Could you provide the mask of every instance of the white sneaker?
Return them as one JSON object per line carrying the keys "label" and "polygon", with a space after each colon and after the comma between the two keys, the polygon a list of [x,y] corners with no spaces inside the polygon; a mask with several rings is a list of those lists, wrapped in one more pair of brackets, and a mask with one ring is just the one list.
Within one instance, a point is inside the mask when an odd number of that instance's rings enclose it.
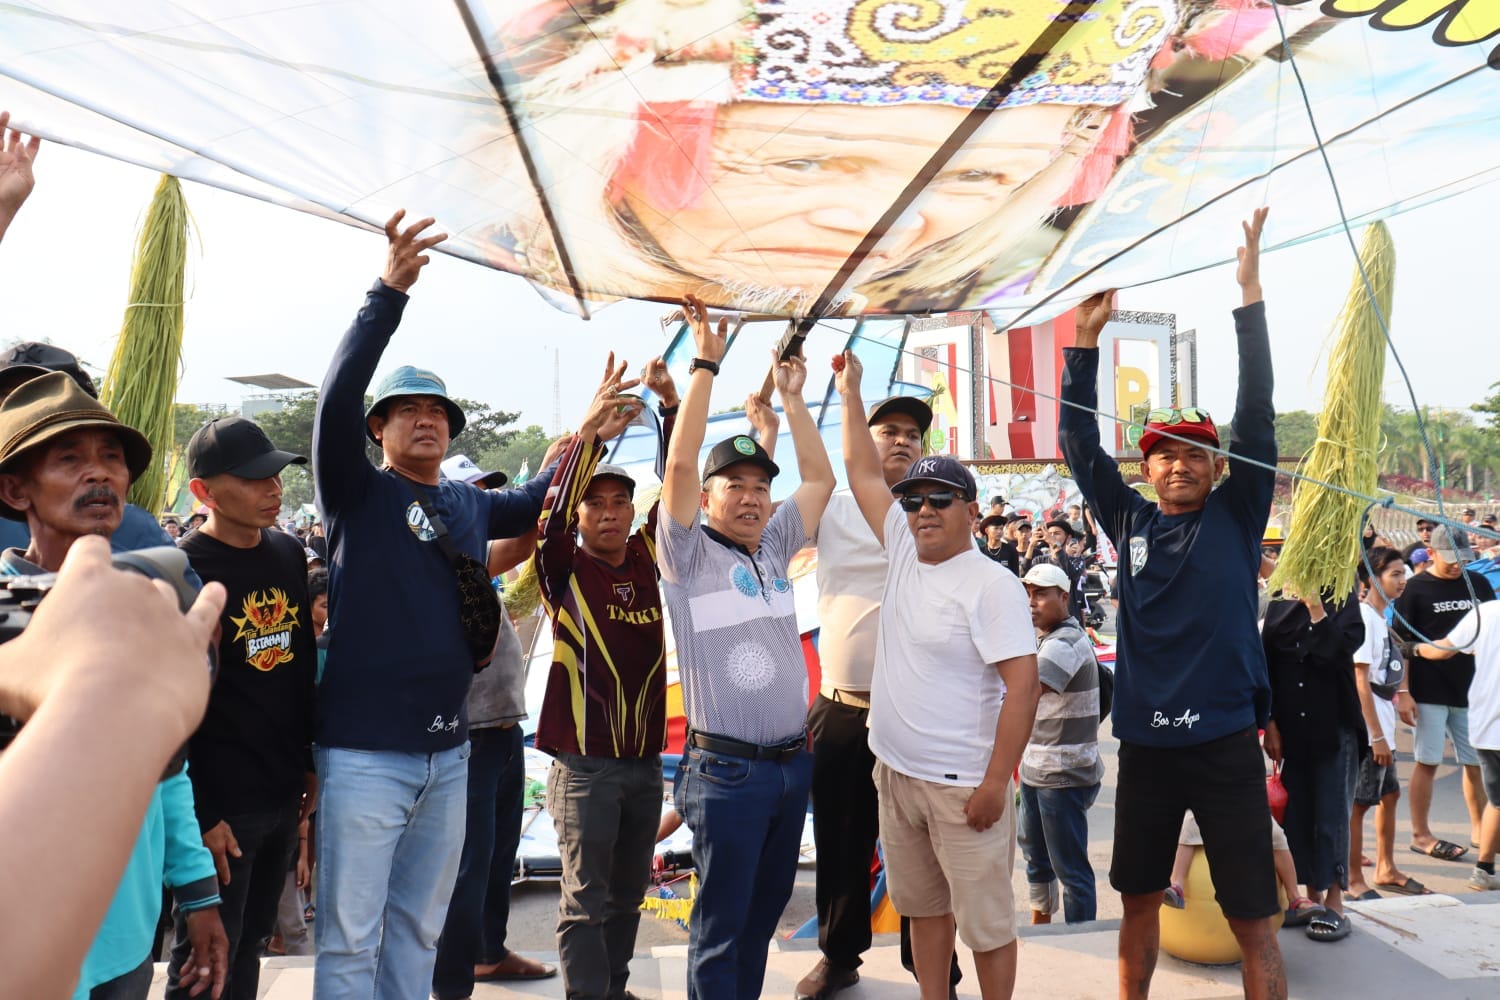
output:
{"label": "white sneaker", "polygon": [[1500,874],[1491,874],[1475,866],[1468,882],[1469,887],[1474,890],[1483,891],[1500,889]]}

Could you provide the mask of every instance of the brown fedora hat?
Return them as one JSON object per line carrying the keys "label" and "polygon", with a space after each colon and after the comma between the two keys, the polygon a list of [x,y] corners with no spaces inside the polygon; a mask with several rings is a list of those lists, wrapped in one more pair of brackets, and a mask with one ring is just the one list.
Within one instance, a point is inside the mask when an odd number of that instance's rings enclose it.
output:
{"label": "brown fedora hat", "polygon": [[[87,394],[72,377],[63,372],[53,372],[25,381],[0,404],[0,472],[7,472],[21,455],[58,437],[77,430],[94,429],[113,431],[119,435],[125,454],[131,482],[135,481],[148,466],[152,457],[152,446],[140,432],[123,424],[100,402]],[[0,501],[0,515],[13,520],[24,520],[24,514]]]}

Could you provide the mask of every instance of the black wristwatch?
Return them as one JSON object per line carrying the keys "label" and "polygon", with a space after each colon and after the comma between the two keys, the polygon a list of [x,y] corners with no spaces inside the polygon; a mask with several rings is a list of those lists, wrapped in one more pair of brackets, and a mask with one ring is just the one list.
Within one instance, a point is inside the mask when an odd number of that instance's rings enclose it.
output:
{"label": "black wristwatch", "polygon": [[680,407],[680,403],[669,407],[663,405],[659,403],[657,408],[658,412],[661,417],[669,417],[677,414]]}
{"label": "black wristwatch", "polygon": [[719,363],[701,358],[694,358],[691,362],[688,370],[690,374],[700,369],[708,370],[712,375],[718,376],[720,369]]}

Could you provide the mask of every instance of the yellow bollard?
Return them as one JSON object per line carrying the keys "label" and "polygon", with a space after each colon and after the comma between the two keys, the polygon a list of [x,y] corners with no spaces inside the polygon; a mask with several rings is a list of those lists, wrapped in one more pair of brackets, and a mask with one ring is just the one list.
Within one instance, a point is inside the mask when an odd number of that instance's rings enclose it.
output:
{"label": "yellow bollard", "polygon": [[[1179,910],[1165,905],[1160,910],[1160,947],[1168,954],[1185,961],[1207,965],[1237,964],[1241,957],[1238,943],[1216,900],[1208,863],[1203,846],[1195,847],[1184,887],[1184,908]],[[1277,885],[1282,910],[1273,919],[1274,928],[1279,931],[1287,902],[1284,891]]]}

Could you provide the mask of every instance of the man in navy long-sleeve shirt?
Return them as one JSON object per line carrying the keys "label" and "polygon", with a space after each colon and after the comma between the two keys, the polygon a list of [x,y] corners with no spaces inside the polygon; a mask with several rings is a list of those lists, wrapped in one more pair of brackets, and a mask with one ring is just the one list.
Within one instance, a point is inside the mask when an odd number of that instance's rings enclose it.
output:
{"label": "man in navy long-sleeve shirt", "polygon": [[[483,564],[486,539],[520,536],[535,527],[550,476],[539,476],[522,490],[491,491],[441,478],[440,464],[465,418],[437,375],[407,366],[390,373],[377,388],[368,413],[363,397],[430,249],[446,235],[422,235],[431,218],[400,230],[400,211],[385,226],[390,245],[386,272],[373,288],[336,351],[319,397],[312,447],[318,502],[328,528],[330,583],[329,649],[320,686],[315,758],[322,789],[319,808],[319,889],[314,996],[408,1000],[430,993],[437,941],[456,878],[464,836],[469,746],[463,708],[475,666],[461,623],[457,580],[417,494],[440,516],[455,547]],[[384,464],[377,470],[364,456],[366,434],[383,448]]]}
{"label": "man in navy long-sleeve shirt", "polygon": [[1122,555],[1113,729],[1120,743],[1111,883],[1123,898],[1119,964],[1121,998],[1146,997],[1158,952],[1159,915],[1185,810],[1191,807],[1201,828],[1219,903],[1241,947],[1245,992],[1248,997],[1285,997],[1285,973],[1270,918],[1279,910],[1262,757],[1256,730],[1267,721],[1271,691],[1256,622],[1260,544],[1271,503],[1275,472],[1246,462],[1247,458],[1273,467],[1276,457],[1271,363],[1259,275],[1259,244],[1267,209],[1259,209],[1245,226],[1237,276],[1244,304],[1234,312],[1241,366],[1228,458],[1229,479],[1214,489],[1226,466],[1216,428],[1206,412],[1194,408],[1151,411],[1140,442],[1144,473],[1160,498],[1153,504],[1127,485],[1100,441],[1096,419],[1099,335],[1113,307],[1113,292],[1098,295],[1079,306],[1077,346],[1066,349],[1059,434],[1063,452],[1090,508]]}

